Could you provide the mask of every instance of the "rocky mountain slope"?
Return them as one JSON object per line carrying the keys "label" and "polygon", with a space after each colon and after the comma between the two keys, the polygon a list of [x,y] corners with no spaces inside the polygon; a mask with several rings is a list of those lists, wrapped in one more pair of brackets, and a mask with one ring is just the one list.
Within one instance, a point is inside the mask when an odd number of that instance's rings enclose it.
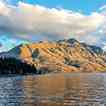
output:
{"label": "rocky mountain slope", "polygon": [[1,53],[0,56],[3,57],[11,57],[18,58],[27,63],[35,66],[37,70],[43,71],[54,72],[106,72],[106,54],[101,48],[94,46],[88,45],[84,43],[81,43],[74,39],[70,39],[66,40],[62,40],[55,42],[49,42],[49,41],[29,44],[20,45],[14,48],[8,52],[6,53]]}

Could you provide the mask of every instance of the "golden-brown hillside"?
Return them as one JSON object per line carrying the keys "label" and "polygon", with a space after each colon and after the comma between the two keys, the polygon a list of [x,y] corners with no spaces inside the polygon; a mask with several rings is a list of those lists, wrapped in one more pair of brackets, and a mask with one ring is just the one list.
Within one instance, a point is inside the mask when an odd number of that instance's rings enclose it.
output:
{"label": "golden-brown hillside", "polygon": [[43,42],[28,44],[21,45],[19,46],[14,48],[7,53],[9,53],[13,56],[16,56],[16,58],[19,58],[28,63],[35,66],[37,69],[37,70],[53,72],[106,72],[106,57],[105,53],[101,48],[94,46],[92,46],[82,43],[79,42],[74,39],[69,39],[67,40],[63,40],[55,42]]}

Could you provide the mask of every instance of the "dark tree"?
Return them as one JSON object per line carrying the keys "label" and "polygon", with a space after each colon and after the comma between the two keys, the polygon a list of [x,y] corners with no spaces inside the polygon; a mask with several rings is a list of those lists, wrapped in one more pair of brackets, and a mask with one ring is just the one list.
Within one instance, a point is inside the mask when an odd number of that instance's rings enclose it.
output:
{"label": "dark tree", "polygon": [[14,58],[10,57],[9,58],[1,57],[0,60],[0,74],[19,74],[23,75],[28,74],[37,74],[37,71],[34,65],[27,64],[27,63],[22,61],[19,59]]}

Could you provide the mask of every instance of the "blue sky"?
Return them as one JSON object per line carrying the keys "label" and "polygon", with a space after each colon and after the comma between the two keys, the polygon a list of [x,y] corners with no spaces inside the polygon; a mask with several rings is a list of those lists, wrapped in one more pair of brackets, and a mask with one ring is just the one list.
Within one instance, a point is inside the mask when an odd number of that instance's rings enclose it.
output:
{"label": "blue sky", "polygon": [[86,14],[89,14],[94,11],[98,11],[100,7],[106,4],[106,0],[6,0],[11,4],[17,4],[17,2],[21,1],[32,4],[37,4],[45,6],[51,8],[60,8],[69,9],[75,11],[80,11]]}
{"label": "blue sky", "polygon": [[[105,39],[106,31],[106,20],[105,22],[106,16],[106,0],[0,0],[3,3],[0,3],[0,28],[0,32],[3,32],[3,36],[0,37],[0,44],[1,42],[3,46],[4,47],[0,49],[0,51],[4,50],[8,50],[8,49],[25,42],[25,44],[28,40],[31,41],[45,40],[50,38],[54,40],[68,38],[73,37],[79,40],[84,41],[91,44],[101,45],[105,44],[106,47],[106,43]],[[104,11],[100,12],[100,8],[103,7],[104,5]],[[13,6],[14,4],[15,8],[14,10]],[[54,10],[51,8],[55,8]]]}

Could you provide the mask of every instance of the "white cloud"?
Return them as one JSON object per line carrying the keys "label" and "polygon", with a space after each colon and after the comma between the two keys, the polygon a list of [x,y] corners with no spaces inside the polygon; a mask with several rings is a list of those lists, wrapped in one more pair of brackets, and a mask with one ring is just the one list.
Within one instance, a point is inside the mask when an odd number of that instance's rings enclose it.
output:
{"label": "white cloud", "polygon": [[102,45],[103,50],[106,51],[106,42],[103,42]]}
{"label": "white cloud", "polygon": [[103,6],[99,8],[99,10],[103,10],[106,9],[106,5],[103,5]]}
{"label": "white cloud", "polygon": [[[70,35],[80,36],[78,38],[87,36],[86,39],[92,39],[96,40],[96,38],[92,37],[93,35],[91,36],[92,33],[97,31],[99,27],[100,28],[101,28],[105,19],[105,18],[104,14],[94,12],[90,15],[87,15],[89,16],[76,12],[75,12],[68,10],[52,8],[47,8],[43,6],[37,5],[26,4],[21,2],[19,2],[17,6],[8,5],[3,3],[4,2],[0,2],[0,32],[5,33],[10,33],[13,35],[22,35],[18,37],[26,37],[26,39],[32,37],[31,35],[35,36],[40,35],[46,38],[53,39],[65,38],[70,37]],[[25,36],[22,36],[23,35]]]}

